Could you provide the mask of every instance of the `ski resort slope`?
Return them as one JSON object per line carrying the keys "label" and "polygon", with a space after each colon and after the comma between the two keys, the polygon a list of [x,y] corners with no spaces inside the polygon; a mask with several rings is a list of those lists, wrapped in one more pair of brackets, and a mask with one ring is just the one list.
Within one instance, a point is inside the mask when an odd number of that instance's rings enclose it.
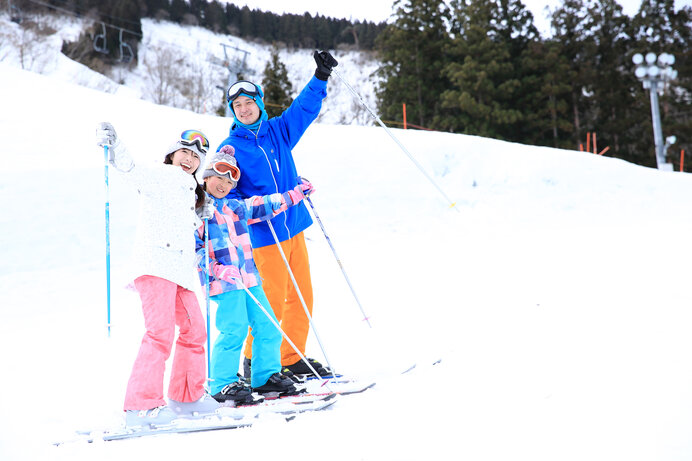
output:
{"label": "ski resort slope", "polygon": [[[414,131],[392,130],[441,189],[456,203],[453,208],[380,127],[313,124],[294,150],[299,172],[316,186],[313,202],[373,328],[368,328],[318,224],[307,231],[315,292],[315,323],[330,363],[345,375],[378,377],[377,386],[360,395],[341,397],[329,411],[301,415],[289,423],[280,418],[261,419],[251,428],[209,433],[161,436],[118,442],[53,446],[52,442],[70,438],[76,429],[105,427],[119,423],[126,382],[143,332],[139,298],[126,288],[138,197],[114,171],[110,171],[111,335],[107,332],[104,155],[94,144],[95,125],[103,119],[112,122],[138,162],[161,162],[165,147],[184,129],[197,128],[209,135],[214,149],[226,134],[230,120],[158,106],[124,95],[104,93],[0,64],[0,136],[2,143],[0,177],[0,288],[2,371],[0,386],[0,460],[210,459],[214,457],[261,460],[289,456],[307,460],[409,460],[432,459],[497,460],[683,460],[692,457],[692,319],[689,283],[692,258],[692,180],[688,174],[659,171],[592,154],[521,145],[470,136]],[[311,336],[307,355],[324,360],[315,336]]]}

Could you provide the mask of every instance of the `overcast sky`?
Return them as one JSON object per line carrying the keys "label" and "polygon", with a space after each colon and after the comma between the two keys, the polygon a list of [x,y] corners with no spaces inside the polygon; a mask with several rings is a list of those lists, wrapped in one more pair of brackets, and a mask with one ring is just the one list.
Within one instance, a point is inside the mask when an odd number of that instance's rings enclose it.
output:
{"label": "overcast sky", "polygon": [[[301,14],[308,12],[314,16],[319,13],[320,15],[357,20],[369,20],[375,22],[386,21],[392,13],[393,0],[358,0],[336,1],[314,0],[227,0],[240,7],[247,6],[252,9],[256,9],[278,13],[286,13]],[[522,0],[525,5],[532,11],[536,26],[543,35],[547,35],[550,25],[543,8],[548,6],[552,9],[563,2],[559,0]],[[625,14],[632,17],[638,10],[641,0],[616,0],[623,8]],[[676,9],[686,6],[692,5],[692,0],[675,0]]]}

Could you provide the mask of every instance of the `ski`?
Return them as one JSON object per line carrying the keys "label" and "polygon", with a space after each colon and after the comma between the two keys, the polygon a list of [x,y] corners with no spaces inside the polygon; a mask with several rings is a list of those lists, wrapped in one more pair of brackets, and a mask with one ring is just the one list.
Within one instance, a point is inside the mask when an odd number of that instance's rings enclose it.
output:
{"label": "ski", "polygon": [[348,380],[335,382],[330,380],[323,381],[311,380],[306,383],[307,395],[327,395],[331,393],[339,395],[348,395],[361,393],[375,386],[377,382],[373,381],[363,381],[351,379]]}
{"label": "ski", "polygon": [[329,380],[333,382],[338,382],[342,380],[346,381],[350,381],[351,379],[346,377],[338,372],[335,376],[330,374],[326,376],[316,376],[313,374],[293,374],[293,378],[294,377],[300,381],[298,382],[304,383],[310,381]]}
{"label": "ski", "polygon": [[[222,420],[217,423],[197,424],[191,424],[189,425],[181,423],[153,428],[143,428],[139,429],[125,428],[120,430],[105,432],[101,437],[103,441],[110,441],[123,440],[154,435],[186,433],[234,429],[251,426],[253,422],[241,422],[233,420],[226,422]],[[93,439],[88,442],[93,442]]]}
{"label": "ski", "polygon": [[[101,438],[105,441],[111,441],[163,434],[176,434],[228,430],[252,426],[256,419],[261,413],[253,415],[247,415],[240,419],[230,416],[222,416],[208,417],[201,419],[181,419],[170,425],[154,428],[138,429],[126,428],[116,431],[104,433]],[[311,402],[291,403],[292,407],[270,412],[286,416],[286,420],[292,420],[297,414],[314,411],[320,411],[330,407],[336,402],[332,393],[329,398],[322,399]]]}
{"label": "ski", "polygon": [[116,429],[78,431],[75,439],[60,441],[52,444],[58,446],[73,442],[86,442],[91,443],[98,439],[106,441],[121,440],[163,434],[187,433],[224,430],[249,427],[263,415],[276,414],[284,416],[288,422],[301,413],[324,410],[332,406],[336,401],[337,393],[315,394],[303,393],[295,395],[263,400],[253,405],[244,405],[240,406],[222,405],[213,414],[201,415],[194,418],[181,418],[168,425],[157,427],[138,427],[130,428],[123,426]]}

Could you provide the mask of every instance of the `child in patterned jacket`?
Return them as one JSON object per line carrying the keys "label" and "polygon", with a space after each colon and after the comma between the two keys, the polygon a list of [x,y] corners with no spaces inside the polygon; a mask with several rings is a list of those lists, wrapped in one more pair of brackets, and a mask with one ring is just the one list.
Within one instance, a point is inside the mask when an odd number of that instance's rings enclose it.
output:
{"label": "child in patterned jacket", "polygon": [[[208,281],[210,298],[217,306],[215,323],[219,332],[212,349],[210,373],[210,394],[219,402],[231,400],[237,403],[252,402],[252,392],[264,393],[277,392],[282,395],[288,395],[298,392],[292,380],[281,373],[280,350],[282,335],[268,316],[278,323],[261,285],[261,280],[253,259],[248,229],[249,224],[274,217],[288,208],[299,203],[308,194],[312,192],[312,185],[305,179],[294,189],[287,192],[253,197],[243,200],[225,197],[236,186],[241,174],[234,156],[234,148],[228,144],[215,154],[208,163],[202,175],[207,198],[205,205],[197,211],[199,216],[208,222],[209,270],[205,269],[205,229],[202,225],[195,234],[201,281],[203,285]],[[239,360],[249,325],[255,337],[251,389],[238,376]],[[245,290],[245,288],[265,307],[266,314]]]}

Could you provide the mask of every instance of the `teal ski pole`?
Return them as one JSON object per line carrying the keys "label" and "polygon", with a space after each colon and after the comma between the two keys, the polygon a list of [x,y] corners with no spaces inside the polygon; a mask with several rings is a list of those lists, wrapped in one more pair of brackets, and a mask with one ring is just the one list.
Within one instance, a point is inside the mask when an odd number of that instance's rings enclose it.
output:
{"label": "teal ski pole", "polygon": [[111,291],[110,260],[110,228],[109,205],[109,169],[108,165],[109,151],[109,146],[104,144],[105,186],[105,225],[106,247],[106,286],[107,308],[107,322],[108,336],[110,339],[111,333]]}
{"label": "teal ski pole", "polygon": [[210,275],[209,258],[209,241],[208,222],[208,218],[204,218],[205,232],[205,288],[206,310],[207,345],[207,381],[211,382],[210,373],[210,298],[209,294],[210,292],[209,279]]}

